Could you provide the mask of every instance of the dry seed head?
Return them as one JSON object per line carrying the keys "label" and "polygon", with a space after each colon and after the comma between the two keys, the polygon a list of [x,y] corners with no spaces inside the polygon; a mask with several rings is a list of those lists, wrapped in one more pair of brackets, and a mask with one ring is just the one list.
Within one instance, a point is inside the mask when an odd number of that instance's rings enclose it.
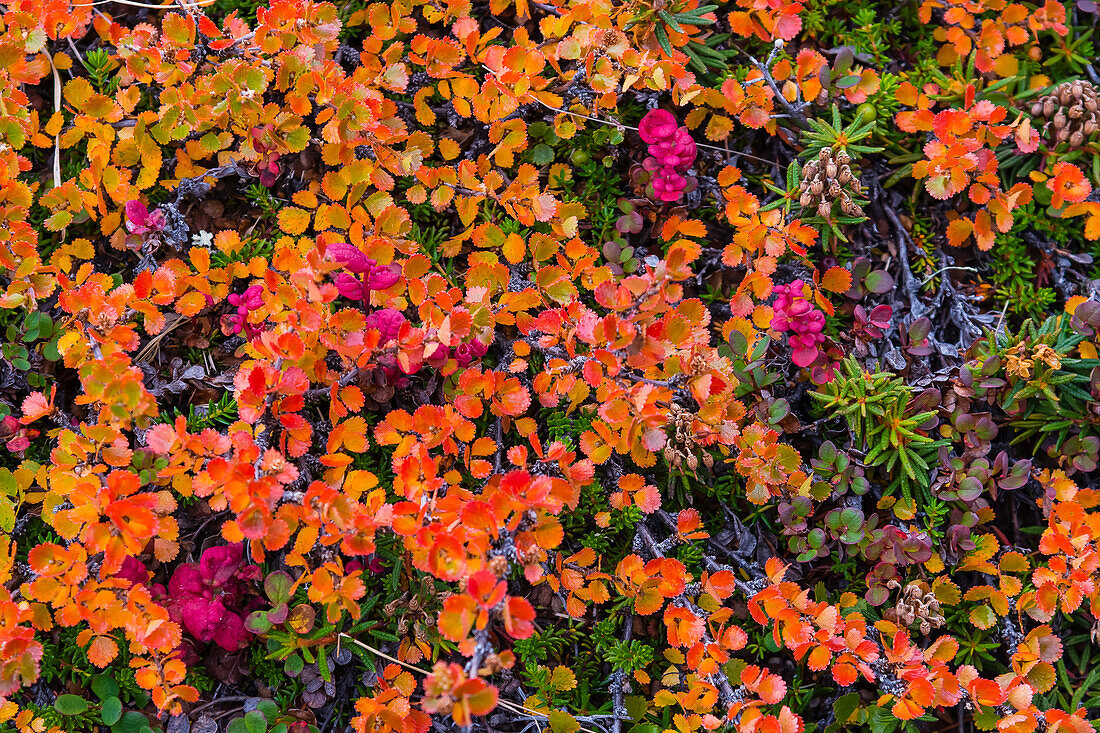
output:
{"label": "dry seed head", "polygon": [[1031,105],[1030,111],[1034,117],[1043,117],[1046,121],[1042,128],[1046,136],[1056,144],[1069,141],[1070,145],[1076,147],[1084,144],[1089,137],[1100,131],[1100,90],[1087,79],[1061,83],[1052,93],[1041,98]]}
{"label": "dry seed head", "polygon": [[831,148],[826,147],[821,149],[817,157],[804,166],[799,187],[800,197],[799,202],[803,208],[816,208],[818,215],[827,219],[832,212],[833,204],[840,200],[843,213],[849,216],[862,216],[863,212],[850,196],[853,192],[858,195],[860,188],[859,180],[851,168],[851,156],[845,151],[835,151]]}
{"label": "dry seed head", "polygon": [[508,561],[503,555],[497,555],[490,559],[488,567],[491,572],[498,577],[502,577],[506,575],[508,571]]}

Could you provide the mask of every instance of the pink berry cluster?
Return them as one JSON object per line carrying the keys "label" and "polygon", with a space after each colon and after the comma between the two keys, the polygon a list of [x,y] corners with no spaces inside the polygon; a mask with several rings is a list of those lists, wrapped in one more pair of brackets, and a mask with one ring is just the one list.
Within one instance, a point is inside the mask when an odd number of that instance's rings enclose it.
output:
{"label": "pink berry cluster", "polygon": [[[115,576],[134,585],[144,585],[150,589],[154,599],[165,606],[171,619],[180,624],[196,639],[203,642],[213,642],[227,651],[236,651],[247,646],[253,635],[245,628],[244,619],[259,603],[253,584],[262,578],[261,568],[244,560],[242,543],[211,547],[204,551],[198,563],[183,563],[174,571],[167,586],[151,582],[152,574],[142,562],[133,556],[127,556]],[[185,657],[199,658],[186,640],[178,647]]]}
{"label": "pink berry cluster", "polygon": [[451,347],[440,343],[435,352],[428,357],[428,363],[434,366],[440,367],[446,364],[447,360],[453,357],[456,361],[459,367],[466,367],[484,356],[488,350],[488,345],[475,338],[468,342],[463,342]]}
{"label": "pink berry cluster", "polygon": [[793,351],[792,360],[798,367],[807,367],[817,360],[819,353],[818,345],[823,343],[825,339],[823,332],[825,321],[824,314],[811,303],[803,280],[797,279],[787,285],[780,285],[775,288],[776,298],[773,304],[774,315],[770,326],[777,331],[794,331],[788,340]]}
{"label": "pink berry cluster", "polygon": [[370,290],[384,290],[395,284],[401,277],[401,271],[394,265],[380,265],[373,259],[368,257],[354,245],[346,242],[338,242],[329,245],[327,251],[335,260],[342,263],[353,274],[341,273],[335,276],[335,283],[341,295],[353,300],[368,300]]}
{"label": "pink berry cluster", "polygon": [[401,327],[406,321],[405,315],[395,309],[385,308],[371,312],[366,318],[365,325],[366,329],[377,329],[381,335],[381,342],[385,343],[398,337]]}
{"label": "pink berry cluster", "polygon": [[223,316],[223,331],[229,334],[238,334],[243,330],[247,338],[255,338],[262,330],[261,325],[247,322],[249,313],[261,307],[263,303],[263,287],[259,285],[252,285],[241,294],[231,293],[227,299],[229,305],[235,308],[237,312]]}
{"label": "pink berry cluster", "polygon": [[666,110],[656,109],[647,113],[639,123],[639,133],[643,141],[647,143],[649,155],[643,163],[643,168],[651,173],[651,182],[654,197],[664,202],[674,202],[679,200],[688,188],[689,180],[683,175],[696,160],[697,147],[687,128],[678,124],[676,118]]}

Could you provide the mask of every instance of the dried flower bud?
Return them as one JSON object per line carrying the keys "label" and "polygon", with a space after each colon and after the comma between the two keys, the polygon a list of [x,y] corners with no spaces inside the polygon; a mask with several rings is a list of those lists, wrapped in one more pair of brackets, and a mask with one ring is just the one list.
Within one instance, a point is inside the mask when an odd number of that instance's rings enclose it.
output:
{"label": "dried flower bud", "polygon": [[495,576],[502,577],[508,572],[508,561],[503,555],[496,555],[489,560],[488,568]]}
{"label": "dried flower bud", "polygon": [[1037,100],[1030,109],[1034,116],[1047,119],[1042,131],[1056,145],[1067,141],[1075,147],[1085,143],[1089,137],[1100,131],[1100,90],[1088,80],[1076,80],[1061,84],[1051,94]]}

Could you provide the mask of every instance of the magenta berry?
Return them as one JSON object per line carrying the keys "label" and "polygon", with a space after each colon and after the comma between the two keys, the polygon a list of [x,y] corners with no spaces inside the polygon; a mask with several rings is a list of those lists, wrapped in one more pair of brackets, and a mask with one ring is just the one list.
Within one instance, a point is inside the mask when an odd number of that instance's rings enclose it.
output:
{"label": "magenta berry", "polygon": [[367,300],[371,291],[385,290],[395,284],[401,279],[401,271],[396,265],[380,265],[373,259],[368,257],[354,245],[344,242],[337,242],[328,246],[327,253],[335,260],[341,263],[353,274],[341,273],[335,276],[334,281],[340,294],[352,300]]}
{"label": "magenta berry", "polygon": [[689,182],[683,175],[694,163],[697,153],[697,146],[686,127],[677,125],[675,117],[667,110],[652,110],[639,122],[639,134],[649,145],[648,151],[649,155],[643,163],[643,168],[651,173],[652,196],[663,202],[674,202],[680,200],[688,187]]}
{"label": "magenta berry", "polygon": [[397,338],[401,327],[406,321],[405,317],[397,310],[387,308],[375,311],[366,317],[366,329],[376,329],[382,334],[382,342],[386,342],[391,340]]}
{"label": "magenta berry", "polygon": [[252,338],[259,334],[262,329],[260,325],[246,322],[250,312],[259,308],[263,305],[263,287],[259,285],[252,285],[241,294],[232,293],[227,297],[227,301],[236,311],[223,317],[223,330],[230,334],[238,334],[243,330],[248,338]]}
{"label": "magenta berry", "polygon": [[824,343],[825,338],[823,332],[825,321],[824,314],[811,303],[803,281],[798,279],[787,285],[780,285],[775,288],[776,298],[773,304],[774,313],[771,327],[778,331],[793,331],[788,341],[792,349],[792,360],[798,367],[808,367],[818,358],[819,352],[818,345]]}
{"label": "magenta berry", "polygon": [[644,116],[639,124],[639,133],[643,141],[650,144],[658,142],[673,135],[677,128],[676,118],[667,110],[656,109],[649,112]]}

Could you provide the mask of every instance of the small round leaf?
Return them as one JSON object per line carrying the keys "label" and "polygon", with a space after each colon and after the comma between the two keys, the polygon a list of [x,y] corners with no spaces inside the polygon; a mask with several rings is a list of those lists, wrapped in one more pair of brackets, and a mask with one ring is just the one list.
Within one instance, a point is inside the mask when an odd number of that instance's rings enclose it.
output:
{"label": "small round leaf", "polygon": [[118,697],[112,697],[103,702],[101,713],[101,719],[104,724],[110,726],[115,724],[122,717],[122,704]]}
{"label": "small round leaf", "polygon": [[864,281],[867,288],[872,292],[878,294],[883,294],[891,291],[894,287],[894,280],[886,271],[880,270],[869,272]]}
{"label": "small round leaf", "polygon": [[62,715],[69,716],[79,715],[85,712],[89,709],[88,703],[84,699],[79,696],[71,694],[64,694],[57,697],[54,704],[55,710]]}

